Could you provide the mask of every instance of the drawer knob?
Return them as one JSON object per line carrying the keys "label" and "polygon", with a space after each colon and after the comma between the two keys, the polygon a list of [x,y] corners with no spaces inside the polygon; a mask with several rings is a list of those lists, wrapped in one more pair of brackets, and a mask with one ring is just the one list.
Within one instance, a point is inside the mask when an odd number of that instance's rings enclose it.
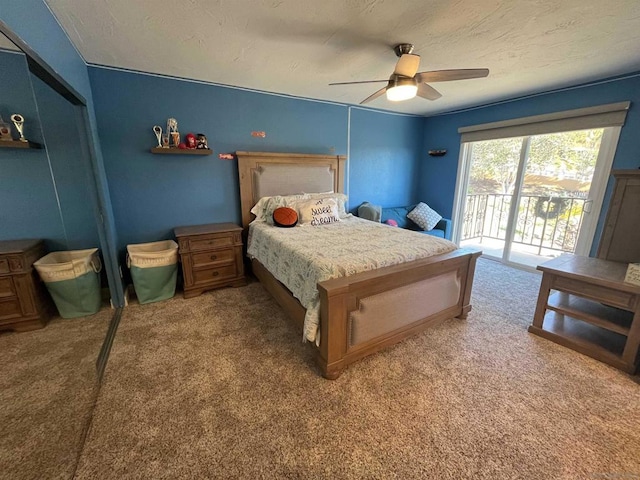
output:
{"label": "drawer knob", "polygon": [[218,271],[214,271],[213,273],[212,271],[212,276],[214,276],[214,277],[219,275],[219,272]]}
{"label": "drawer knob", "polygon": [[217,255],[211,255],[210,258],[211,260],[215,260],[217,259]]}
{"label": "drawer knob", "polygon": [[210,240],[208,243],[210,245],[212,245],[216,242],[214,240]]}

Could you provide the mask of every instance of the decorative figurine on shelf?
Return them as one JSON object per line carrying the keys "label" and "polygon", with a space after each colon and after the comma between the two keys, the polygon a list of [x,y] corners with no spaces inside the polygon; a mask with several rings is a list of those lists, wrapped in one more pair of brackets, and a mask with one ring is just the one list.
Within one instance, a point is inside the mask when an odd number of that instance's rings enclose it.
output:
{"label": "decorative figurine on shelf", "polygon": [[178,130],[178,124],[176,119],[174,118],[168,118],[167,121],[167,132],[170,133]]}
{"label": "decorative figurine on shelf", "polygon": [[196,148],[199,149],[208,149],[207,139],[205,135],[201,133],[197,133],[197,144]]}
{"label": "decorative figurine on shelf", "polygon": [[170,144],[170,140],[169,135],[168,133],[164,133],[162,136],[162,148],[169,148]]}
{"label": "decorative figurine on shelf", "polygon": [[173,147],[178,147],[180,142],[180,135],[178,131],[178,121],[174,118],[168,118],[167,123],[167,132],[170,136],[173,143]]}
{"label": "decorative figurine on shelf", "polygon": [[20,136],[19,140],[23,142],[27,142],[26,138],[25,138],[23,133],[24,125],[24,118],[22,115],[18,114],[11,114],[11,119],[15,126]]}
{"label": "decorative figurine on shelf", "polygon": [[10,126],[8,123],[4,122],[1,116],[0,117],[0,140],[7,141],[12,141],[13,139],[11,133]]}
{"label": "decorative figurine on shelf", "polygon": [[178,147],[180,143],[180,133],[176,131],[172,132],[171,131],[171,136],[173,144],[173,147]]}
{"label": "decorative figurine on shelf", "polygon": [[197,143],[195,135],[193,133],[189,133],[185,136],[185,140],[186,148],[191,149],[195,149],[196,147],[196,143]]}
{"label": "decorative figurine on shelf", "polygon": [[179,149],[184,150],[188,149],[188,147],[186,143],[182,142],[178,145],[178,147]]}
{"label": "decorative figurine on shelf", "polygon": [[162,147],[163,146],[162,141],[162,128],[158,125],[157,125],[153,127],[153,130],[157,138],[158,143],[158,147]]}

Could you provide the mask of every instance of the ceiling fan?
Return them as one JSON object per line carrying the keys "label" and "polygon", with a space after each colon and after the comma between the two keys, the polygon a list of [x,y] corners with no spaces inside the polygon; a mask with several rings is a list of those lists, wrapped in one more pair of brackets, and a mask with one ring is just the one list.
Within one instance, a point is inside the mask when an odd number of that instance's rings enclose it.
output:
{"label": "ceiling fan", "polygon": [[418,96],[430,100],[435,100],[443,96],[436,90],[425,82],[439,82],[487,77],[490,71],[486,68],[478,69],[459,69],[430,71],[417,73],[419,66],[420,56],[412,53],[414,48],[413,44],[400,44],[394,47],[394,51],[399,58],[394,70],[388,80],[375,80],[332,83],[328,85],[340,85],[389,82],[386,86],[364,99],[360,104],[368,103],[386,93],[387,99],[391,101],[402,101]]}

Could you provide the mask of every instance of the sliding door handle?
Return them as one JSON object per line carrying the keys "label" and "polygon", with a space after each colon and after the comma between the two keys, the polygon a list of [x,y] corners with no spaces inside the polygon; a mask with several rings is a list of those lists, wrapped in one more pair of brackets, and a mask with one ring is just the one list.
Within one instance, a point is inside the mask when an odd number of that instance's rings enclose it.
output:
{"label": "sliding door handle", "polygon": [[591,213],[592,211],[593,200],[591,199],[586,199],[583,205],[583,212],[586,213]]}

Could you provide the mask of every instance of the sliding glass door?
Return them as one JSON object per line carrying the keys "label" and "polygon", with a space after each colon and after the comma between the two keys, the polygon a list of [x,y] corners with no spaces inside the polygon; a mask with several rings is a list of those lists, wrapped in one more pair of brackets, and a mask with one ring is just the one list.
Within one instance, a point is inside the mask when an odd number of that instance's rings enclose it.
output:
{"label": "sliding glass door", "polygon": [[482,249],[485,255],[509,262],[533,267],[565,252],[588,255],[595,229],[613,156],[609,144],[616,143],[619,129],[609,128],[591,129],[463,143],[463,171],[468,173],[461,183],[465,188],[458,188],[457,204],[459,208],[456,235],[461,246],[472,246]]}

